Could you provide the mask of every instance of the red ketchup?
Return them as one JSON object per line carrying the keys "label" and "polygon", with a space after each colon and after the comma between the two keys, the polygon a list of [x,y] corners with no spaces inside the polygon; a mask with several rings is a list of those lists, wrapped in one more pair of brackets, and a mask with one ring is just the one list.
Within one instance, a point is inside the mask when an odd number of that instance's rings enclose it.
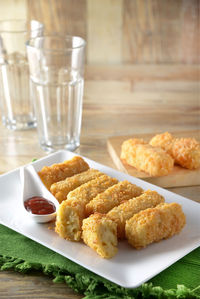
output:
{"label": "red ketchup", "polygon": [[27,211],[33,213],[31,214],[44,215],[54,213],[56,210],[56,208],[54,204],[48,200],[42,197],[36,196],[35,196],[28,199],[24,202],[24,205]]}

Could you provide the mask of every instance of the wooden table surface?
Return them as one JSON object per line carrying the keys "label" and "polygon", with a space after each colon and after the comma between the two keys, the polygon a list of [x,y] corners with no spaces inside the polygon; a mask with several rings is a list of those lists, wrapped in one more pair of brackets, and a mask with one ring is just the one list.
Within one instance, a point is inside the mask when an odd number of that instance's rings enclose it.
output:
{"label": "wooden table surface", "polygon": [[[107,138],[112,136],[125,135],[166,131],[185,131],[200,130],[200,115],[199,70],[198,66],[194,65],[165,65],[161,66],[155,65],[123,65],[125,66],[118,65],[108,66],[100,65],[86,66],[85,81],[85,86],[81,142],[81,146],[76,152],[96,161],[111,167],[116,168],[107,151],[106,144]],[[25,275],[8,271],[2,271],[0,274],[0,299],[15,298],[59,298],[76,299],[84,297],[73,291],[64,284],[54,284],[50,278],[36,273]],[[47,154],[40,149],[38,143],[36,130],[10,132],[0,124],[0,173],[4,173],[29,162],[34,158],[39,158]],[[200,202],[200,186],[189,186],[191,187],[167,188],[172,191],[196,201]]]}

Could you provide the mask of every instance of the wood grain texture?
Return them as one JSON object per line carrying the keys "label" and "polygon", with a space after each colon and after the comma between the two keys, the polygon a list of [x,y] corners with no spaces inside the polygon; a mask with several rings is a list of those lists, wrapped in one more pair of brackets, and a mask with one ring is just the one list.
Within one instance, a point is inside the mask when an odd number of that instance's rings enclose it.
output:
{"label": "wood grain texture", "polygon": [[174,64],[176,65],[171,64],[159,65],[155,64],[149,65],[142,64],[142,65],[129,64],[115,65],[109,66],[106,64],[96,64],[91,66],[87,66],[86,70],[85,77],[88,81],[91,77],[92,80],[110,80],[125,81],[136,82],[141,81],[139,82],[146,81],[144,82],[151,81],[166,81],[170,83],[172,81],[179,81],[183,80],[189,82],[187,81],[192,81],[199,82],[200,69],[200,65],[196,64],[192,65]]}
{"label": "wood grain texture", "polygon": [[142,0],[124,0],[124,15],[123,38],[123,62],[142,63],[194,63],[200,61],[199,53],[199,44],[200,40],[199,35],[199,0],[193,0],[189,1],[185,0],[170,0],[166,1],[158,0],[152,0],[146,1]]}
{"label": "wood grain texture", "polygon": [[122,57],[121,53],[122,41],[122,8],[123,0],[87,0],[87,44],[88,42],[87,51],[87,59],[88,63],[106,62],[107,63],[117,63],[121,62]]}
{"label": "wood grain texture", "polygon": [[72,289],[68,288],[66,284],[62,283],[53,283],[52,278],[41,274],[34,271],[25,275],[20,273],[8,271],[0,271],[0,298],[3,299],[56,299],[79,299],[83,298],[83,296],[74,292]]}
{"label": "wood grain texture", "polygon": [[86,0],[80,0],[76,1],[72,0],[58,0],[60,1],[52,0],[27,0],[27,16],[28,20],[35,19],[43,23],[45,27],[45,32],[48,34],[52,33],[56,33],[72,35],[77,35],[86,38]]}
{"label": "wood grain texture", "polygon": [[200,20],[199,16],[200,12],[200,3],[198,0],[186,1],[188,0],[183,0],[183,7],[181,12],[182,28],[181,37],[179,45],[180,56],[180,61],[184,63],[198,63],[200,60]]}
{"label": "wood grain texture", "polygon": [[199,53],[200,47],[200,33],[199,14],[200,4],[199,0],[170,0],[166,1],[160,0],[77,0],[33,0],[27,0],[27,16],[29,20],[33,18],[43,22],[48,32],[62,32],[75,35],[79,35],[86,39],[87,43],[87,63],[133,63],[137,64],[152,63],[156,64],[163,63],[182,63],[186,64],[199,63],[200,59]]}
{"label": "wood grain texture", "polygon": [[125,63],[146,64],[175,63],[192,64],[200,62],[200,25],[199,16],[200,4],[199,0],[170,0],[166,1],[158,0],[77,0],[33,0],[0,0],[0,19],[27,18],[27,20],[36,19],[44,24],[46,33],[62,33],[72,35],[79,35],[87,40],[87,45],[86,61],[89,63]]}
{"label": "wood grain texture", "polygon": [[[137,134],[133,133],[132,135],[128,136],[116,136],[108,138],[107,145],[108,151],[114,163],[118,169],[123,172],[139,178],[143,179],[148,182],[162,187],[175,187],[200,185],[200,168],[193,170],[186,169],[179,166],[175,165],[171,173],[165,176],[156,177],[152,177],[148,174],[138,170],[120,159],[121,151],[121,147],[123,142],[131,138],[137,138],[145,140],[147,142],[149,142],[151,138],[161,132],[156,132],[148,134]],[[200,130],[195,131],[171,132],[175,136],[179,138],[184,137],[196,138],[200,143]]]}

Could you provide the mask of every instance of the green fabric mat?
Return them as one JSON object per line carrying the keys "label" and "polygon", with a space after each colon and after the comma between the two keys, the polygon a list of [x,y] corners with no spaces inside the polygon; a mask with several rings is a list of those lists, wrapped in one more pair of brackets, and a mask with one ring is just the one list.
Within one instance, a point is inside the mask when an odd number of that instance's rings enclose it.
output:
{"label": "green fabric mat", "polygon": [[195,250],[143,285],[135,289],[126,289],[114,284],[82,267],[47,248],[28,238],[0,224],[0,270],[13,270],[24,273],[30,272],[32,270],[36,270],[52,277],[54,282],[64,282],[75,291],[81,294],[85,295],[85,299],[109,299],[156,298],[200,298],[200,247]]}

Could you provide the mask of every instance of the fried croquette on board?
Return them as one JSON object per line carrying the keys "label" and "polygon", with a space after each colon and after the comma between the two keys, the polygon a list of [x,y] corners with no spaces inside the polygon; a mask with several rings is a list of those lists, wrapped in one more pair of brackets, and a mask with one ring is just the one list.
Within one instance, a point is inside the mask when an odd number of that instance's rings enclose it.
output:
{"label": "fried croquette on board", "polygon": [[192,169],[196,169],[200,167],[200,143],[194,138],[176,138],[171,134],[167,132],[164,132],[166,133],[156,135],[149,141],[150,145],[158,147],[158,146],[165,150],[166,150],[166,152],[172,156],[175,161],[175,163],[180,165],[185,168]]}
{"label": "fried croquette on board", "polygon": [[148,244],[172,237],[174,235],[179,233],[182,229],[186,223],[186,219],[181,207],[178,203],[162,203],[154,208],[150,208],[142,211],[134,215],[133,217],[126,221],[125,231],[126,233],[126,237],[128,241],[134,248],[138,249],[146,247]]}
{"label": "fried croquette on board", "polygon": [[119,239],[124,239],[125,237],[125,227],[126,221],[132,217],[135,214],[139,212],[148,208],[154,207],[159,204],[163,202],[164,202],[164,197],[159,194],[155,191],[147,190],[139,196],[128,200],[116,207],[109,211],[106,215],[117,224],[117,234]]}
{"label": "fried croquette on board", "polygon": [[104,191],[111,186],[118,183],[118,180],[110,177],[106,175],[103,175],[98,178],[92,180],[82,185],[69,193],[66,200],[62,202],[58,210],[56,220],[56,224],[55,231],[63,238],[73,241],[80,241],[82,229],[81,230],[82,221],[85,217],[85,207],[88,202],[94,198],[98,194]]}
{"label": "fried croquette on board", "polygon": [[72,159],[64,161],[64,162],[56,164],[50,165],[52,166],[44,166],[41,171],[38,172],[39,177],[47,188],[49,191],[51,186],[51,185],[56,182],[63,180],[78,173],[80,173],[89,169],[89,166],[82,158],[78,156],[74,156]]}
{"label": "fried croquette on board", "polygon": [[159,147],[154,147],[141,139],[136,139],[132,138],[124,141],[121,148],[121,154],[120,158],[130,165],[136,168],[137,170],[145,172],[152,176],[161,176],[168,175],[172,171],[174,164],[174,159],[161,148]]}
{"label": "fried croquette on board", "polygon": [[82,172],[67,178],[66,179],[55,183],[51,185],[50,190],[51,192],[56,198],[59,202],[60,203],[64,200],[68,199],[67,198],[68,193],[83,184],[102,175],[103,175],[103,173],[95,169],[94,169],[91,168],[86,171]]}
{"label": "fried croquette on board", "polygon": [[125,180],[126,181],[122,181],[115,185],[110,187],[106,190],[98,195],[86,205],[86,215],[90,216],[89,215],[95,212],[98,212],[104,214],[111,210],[114,207],[118,205],[123,201],[138,196],[142,193],[143,189]]}
{"label": "fried croquette on board", "polygon": [[94,213],[87,218],[83,220],[82,231],[82,238],[85,244],[86,244],[98,253],[102,258],[106,258],[108,259],[113,257],[117,252],[117,246],[118,242],[117,237],[117,227],[116,223],[111,220],[104,215],[99,213]]}

